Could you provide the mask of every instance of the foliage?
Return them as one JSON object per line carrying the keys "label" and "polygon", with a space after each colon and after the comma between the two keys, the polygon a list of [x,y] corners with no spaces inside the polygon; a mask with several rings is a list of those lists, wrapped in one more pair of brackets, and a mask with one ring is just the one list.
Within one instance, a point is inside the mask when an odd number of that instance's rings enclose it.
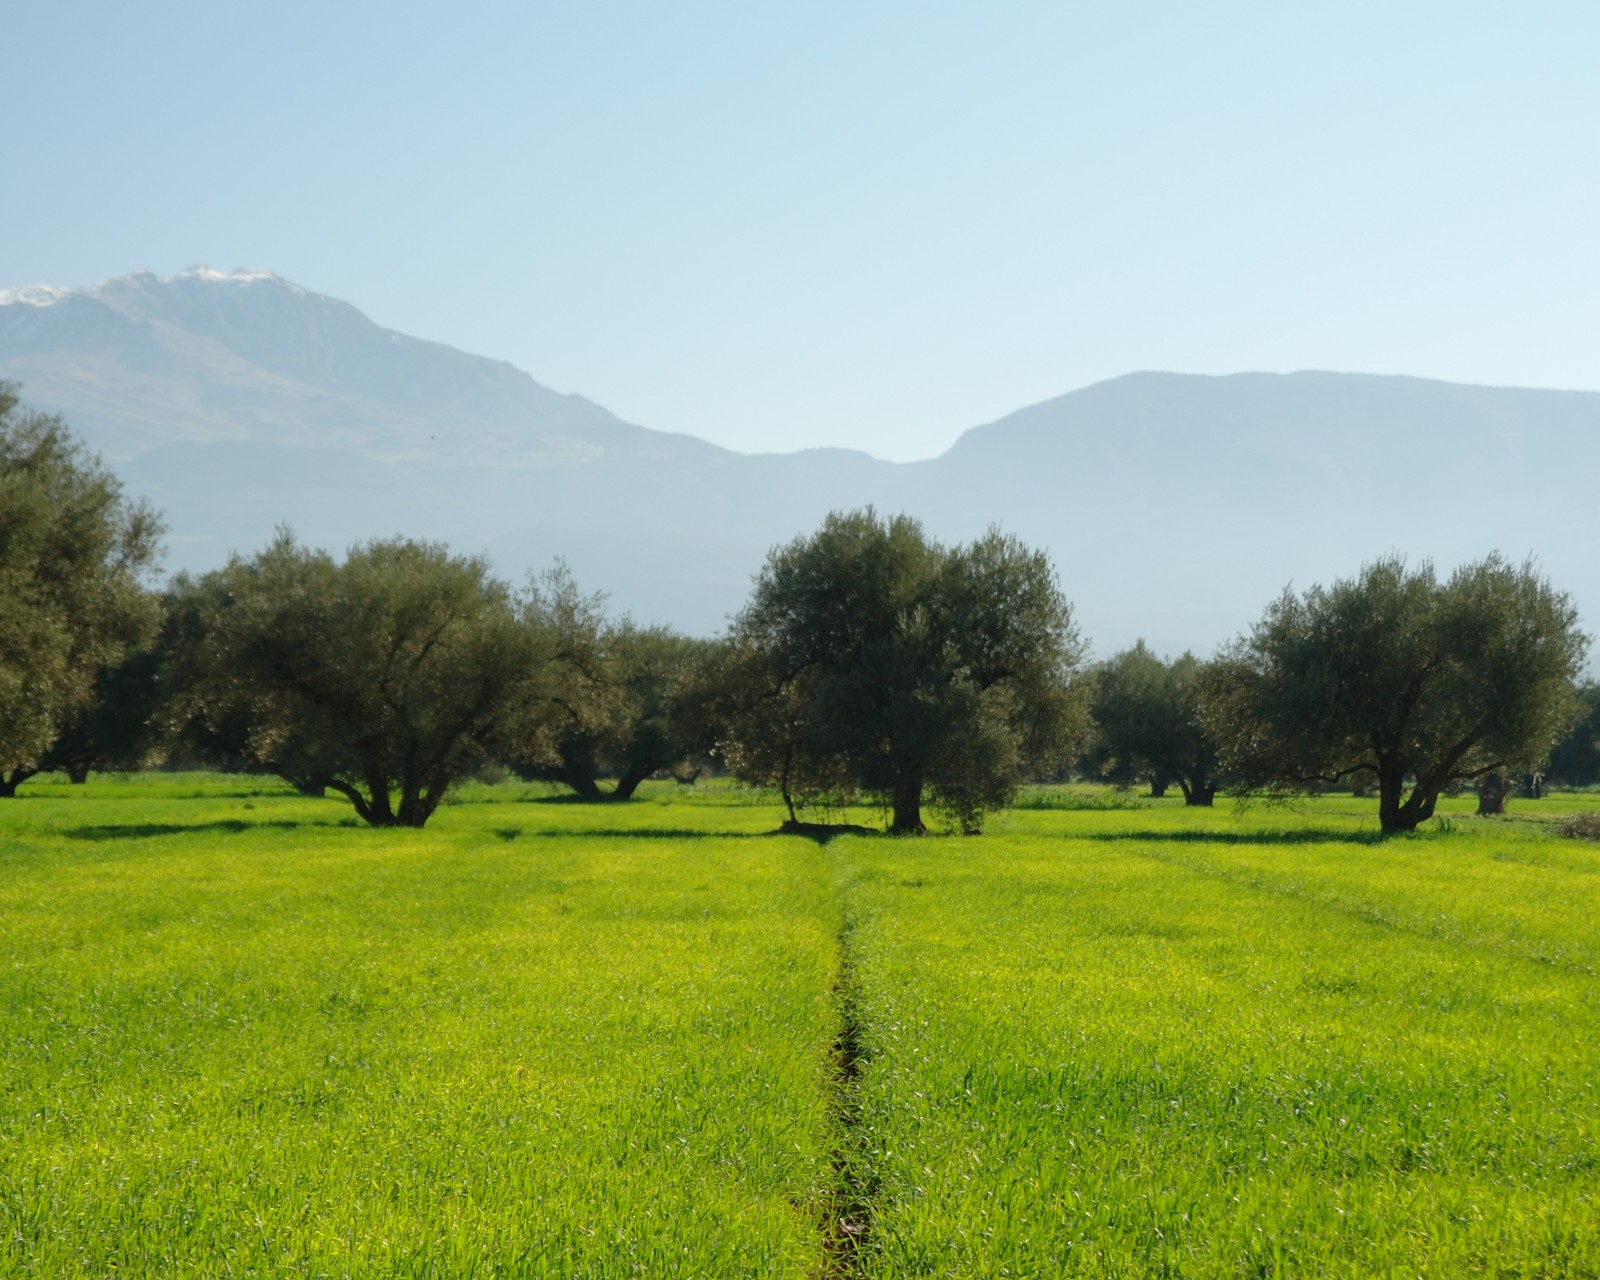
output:
{"label": "foliage", "polygon": [[1586,812],[1571,815],[1559,823],[1560,834],[1566,837],[1588,840],[1600,840],[1600,813]]}
{"label": "foliage", "polygon": [[91,768],[112,769],[137,769],[160,757],[164,751],[161,730],[161,681],[165,666],[165,655],[157,646],[149,646],[131,650],[118,662],[100,668],[89,702],[68,718],[40,762],[43,769],[64,771],[75,784],[83,782]]}
{"label": "foliage", "polygon": [[17,784],[45,766],[45,755],[62,730],[91,706],[99,672],[120,663],[128,651],[147,640],[156,623],[156,603],[142,587],[142,578],[157,560],[161,525],[147,505],[126,500],[115,477],[76,441],[59,418],[20,408],[14,384],[0,382],[0,795],[13,795]]}
{"label": "foliage", "polygon": [[[584,596],[563,564],[533,580],[523,603],[524,622],[537,633],[554,666],[542,699],[527,704],[515,752],[516,763],[527,775],[558,779],[583,798],[628,800],[646,777],[685,761],[695,751],[694,728],[686,717],[684,701],[698,662],[710,643],[677,634],[666,627],[637,625],[630,619],[607,617],[603,595]],[[600,778],[617,778],[611,791],[602,791]]]}
{"label": "foliage", "polygon": [[1073,787],[1046,784],[1020,787],[1011,807],[1022,810],[1078,811],[1135,810],[1149,807],[1152,798],[1131,795],[1125,788],[1115,786],[1111,789],[1091,784],[1084,784]]}
{"label": "foliage", "polygon": [[500,746],[519,699],[526,699],[543,666],[536,633],[519,621],[507,588],[489,576],[483,560],[450,556],[442,547],[403,540],[378,541],[353,549],[341,565],[323,552],[304,549],[285,531],[268,548],[190,586],[189,646],[176,663],[183,695],[179,721],[199,715],[214,732],[242,724],[248,757],[306,789],[332,788],[351,801],[360,817],[372,825],[424,825],[452,782]]}
{"label": "foliage", "polygon": [[1175,781],[1189,806],[1210,806],[1219,783],[1217,746],[1200,721],[1199,705],[1202,665],[1190,652],[1171,662],[1162,660],[1141,642],[1098,665],[1088,674],[1089,712],[1097,733],[1086,760],[1096,774],[1125,787],[1138,778],[1148,781],[1157,796]]}
{"label": "foliage", "polygon": [[794,795],[869,793],[892,808],[891,830],[921,832],[924,791],[965,830],[977,830],[983,813],[1005,805],[1026,772],[1063,756],[1077,726],[1069,680],[1082,649],[1047,557],[994,530],[967,546],[946,548],[926,537],[917,521],[903,515],[885,519],[868,510],[830,515],[819,531],[771,552],[751,599],[734,624],[729,666],[730,712],[725,752],[731,766],[749,780],[780,783],[792,810]]}
{"label": "foliage", "polygon": [[1572,681],[1580,669],[1589,639],[1579,631],[1574,606],[1526,564],[1518,567],[1493,554],[1438,582],[1429,563],[1412,571],[1397,557],[1367,565],[1357,578],[1280,597],[1208,676],[1203,701],[1205,722],[1221,744],[1224,758],[1247,786],[1293,788],[1376,776],[1384,832],[1409,831],[1433,814],[1441,791],[1495,771],[1522,773],[1538,767],[1572,721]]}
{"label": "foliage", "polygon": [[1589,681],[1579,686],[1576,694],[1581,708],[1576,722],[1570,732],[1552,748],[1545,776],[1551,781],[1570,786],[1590,786],[1600,782],[1600,683]]}

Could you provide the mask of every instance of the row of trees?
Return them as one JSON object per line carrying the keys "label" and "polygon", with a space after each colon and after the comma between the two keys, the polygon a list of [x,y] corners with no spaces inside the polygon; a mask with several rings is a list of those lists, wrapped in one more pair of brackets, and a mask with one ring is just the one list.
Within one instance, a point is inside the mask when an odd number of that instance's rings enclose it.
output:
{"label": "row of trees", "polygon": [[142,580],[157,558],[162,526],[148,507],[124,500],[117,479],[77,442],[59,419],[20,407],[14,385],[0,381],[0,796],[14,796],[18,783],[44,767],[73,767],[73,760],[51,753],[60,740],[70,750],[72,731],[92,717],[100,672],[119,664],[129,650],[149,638],[159,613]]}
{"label": "row of trees", "polygon": [[1086,760],[1099,775],[1124,785],[1147,779],[1157,793],[1176,782],[1189,804],[1209,804],[1220,785],[1244,791],[1293,791],[1339,785],[1377,792],[1382,830],[1406,832],[1433,815],[1441,794],[1477,782],[1487,810],[1498,808],[1511,778],[1545,769],[1576,785],[1600,780],[1600,687],[1576,684],[1589,643],[1569,599],[1549,586],[1530,564],[1514,565],[1493,554],[1439,581],[1429,563],[1413,568],[1395,556],[1368,565],[1355,578],[1280,596],[1250,633],[1204,664],[1187,655],[1169,664],[1139,645],[1103,664],[1090,675],[1090,698],[1098,736]]}
{"label": "row of trees", "polygon": [[83,710],[60,718],[57,736],[7,770],[13,785],[43,768],[67,768],[76,781],[92,766],[130,768],[159,762],[274,772],[307,793],[337,792],[371,824],[423,826],[453,782],[489,762],[509,763],[525,775],[559,779],[584,797],[626,799],[642,779],[698,753],[683,715],[717,646],[607,617],[598,598],[581,598],[564,570],[551,571],[519,595],[492,577],[480,559],[452,556],[442,547],[397,538],[354,548],[341,563],[283,533],[261,553],[199,578],[178,577],[149,603],[156,622],[140,644],[100,672],[96,697]]}
{"label": "row of trees", "polygon": [[600,777],[617,777],[614,794],[625,799],[647,775],[693,754],[675,715],[712,645],[607,617],[599,597],[584,597],[561,568],[546,574],[518,596],[492,577],[484,562],[404,539],[369,543],[339,562],[283,533],[263,552],[196,579],[180,575],[158,593],[151,584],[163,527],[148,507],[125,500],[115,476],[75,441],[60,419],[21,408],[13,385],[0,383],[0,796],[41,771],[58,769],[81,781],[92,767],[131,767],[164,761],[271,770],[308,791],[341,793],[371,823],[422,825],[461,773],[492,758],[568,782],[582,795],[600,795]]}
{"label": "row of trees", "polygon": [[197,579],[179,576],[153,601],[156,624],[99,674],[100,699],[60,723],[61,733],[12,768],[13,782],[61,759],[69,738],[83,762],[129,765],[156,759],[272,771],[309,793],[338,792],[372,825],[424,825],[452,783],[488,760],[567,783],[579,797],[625,799],[652,773],[720,765],[751,781],[778,784],[793,820],[806,805],[881,795],[892,808],[894,830],[922,831],[925,794],[968,830],[1008,797],[1019,778],[1051,764],[1076,742],[1076,700],[1069,683],[1078,643],[1046,558],[996,533],[953,551],[926,540],[914,521],[865,513],[831,517],[820,534],[774,553],[752,601],[726,639],[706,642],[612,618],[559,568],[514,594],[479,561],[403,539],[367,543],[339,562],[283,533],[262,552]]}
{"label": "row of trees", "polygon": [[[1163,660],[1141,645],[1085,670],[1084,647],[1046,556],[994,531],[965,546],[941,546],[910,517],[841,512],[770,555],[747,605],[723,639],[706,642],[611,617],[560,568],[514,593],[479,560],[402,538],[366,544],[339,561],[282,533],[265,550],[199,578],[177,577],[159,594],[148,588],[160,527],[54,419],[23,411],[6,387],[0,390],[0,792],[40,770],[165,759],[272,770],[308,791],[340,793],[368,823],[422,826],[459,777],[489,760],[566,782],[580,797],[625,799],[652,773],[716,765],[781,791],[792,822],[808,804],[869,798],[884,805],[892,831],[921,832],[928,802],[964,831],[1010,799],[1020,780],[1059,773],[1074,757],[1113,782],[1179,788],[1189,804],[1209,805],[1221,787],[1277,791],[1343,783],[1376,789],[1384,831],[1408,830],[1432,814],[1440,793],[1465,781],[1536,768],[1552,753],[1573,771],[1600,763],[1598,698],[1575,685],[1587,646],[1570,603],[1533,570],[1492,556],[1443,580],[1392,557],[1367,566],[1356,578],[1277,599],[1254,629],[1212,660]],[[1562,736],[1586,714],[1577,742]]]}

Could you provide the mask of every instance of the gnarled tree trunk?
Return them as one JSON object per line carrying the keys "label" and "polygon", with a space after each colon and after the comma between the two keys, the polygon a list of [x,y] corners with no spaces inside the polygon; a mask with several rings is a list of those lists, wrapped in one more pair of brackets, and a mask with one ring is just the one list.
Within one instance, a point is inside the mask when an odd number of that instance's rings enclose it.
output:
{"label": "gnarled tree trunk", "polygon": [[14,798],[21,783],[32,777],[37,773],[36,769],[24,767],[17,767],[8,772],[0,771],[0,798]]}
{"label": "gnarled tree trunk", "polygon": [[1477,816],[1499,816],[1504,814],[1507,801],[1517,788],[1516,780],[1494,771],[1479,778],[1476,785],[1478,803]]}
{"label": "gnarled tree trunk", "polygon": [[600,800],[605,798],[592,771],[569,762],[564,761],[558,769],[558,775],[562,783],[569,787],[580,797],[587,800]]}
{"label": "gnarled tree trunk", "polygon": [[1385,835],[1406,833],[1415,830],[1420,823],[1433,816],[1440,788],[1439,783],[1423,778],[1418,778],[1409,795],[1403,798],[1405,787],[1405,769],[1400,765],[1386,764],[1378,770],[1380,828]]}
{"label": "gnarled tree trunk", "polygon": [[922,785],[920,780],[904,782],[893,794],[892,820],[889,831],[896,834],[926,834],[926,827],[920,815],[920,806],[922,794]]}
{"label": "gnarled tree trunk", "polygon": [[611,798],[620,801],[631,799],[638,786],[654,772],[653,763],[631,765],[618,779],[611,793]]}

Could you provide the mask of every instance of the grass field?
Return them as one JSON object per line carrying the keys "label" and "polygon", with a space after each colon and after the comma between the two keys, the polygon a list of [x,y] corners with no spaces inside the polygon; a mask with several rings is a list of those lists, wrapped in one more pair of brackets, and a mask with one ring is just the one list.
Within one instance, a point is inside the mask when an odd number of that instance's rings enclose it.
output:
{"label": "grass field", "polygon": [[575,805],[518,785],[468,788],[421,832],[354,827],[342,802],[307,800],[261,779],[146,775],[73,787],[46,781],[0,806],[0,1274],[24,1276],[1600,1276],[1600,847],[1555,837],[1547,818],[1600,805],[1598,796],[1515,802],[1510,820],[1476,821],[1458,801],[1445,829],[1379,842],[1372,805],[1341,798],[1210,813],[1093,790],[1039,789],[980,838],[806,840],[774,836],[778,806],[737,789],[654,787],[629,806]]}

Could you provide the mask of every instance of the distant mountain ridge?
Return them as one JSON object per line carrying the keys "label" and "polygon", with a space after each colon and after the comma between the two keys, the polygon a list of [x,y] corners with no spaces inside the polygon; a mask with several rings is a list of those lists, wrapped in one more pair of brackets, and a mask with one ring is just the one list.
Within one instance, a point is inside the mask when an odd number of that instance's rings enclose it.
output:
{"label": "distant mountain ridge", "polygon": [[0,347],[9,374],[24,380],[36,401],[70,403],[77,417],[105,415],[102,448],[112,457],[171,443],[254,439],[269,431],[283,444],[358,448],[378,456],[400,458],[423,453],[480,460],[493,453],[502,465],[539,465],[609,449],[648,452],[671,446],[710,449],[714,446],[633,427],[582,396],[557,394],[510,365],[381,328],[350,304],[324,297],[265,271],[222,272],[200,266],[168,278],[141,271],[82,291],[36,288],[0,292]]}
{"label": "distant mountain ridge", "polygon": [[285,521],[310,543],[335,547],[393,532],[442,539],[461,551],[486,551],[509,578],[563,555],[588,589],[603,588],[635,615],[709,633],[741,604],[769,546],[812,529],[828,510],[871,503],[916,514],[941,538],[966,539],[993,523],[1051,551],[1081,622],[1103,652],[1143,636],[1161,650],[1205,649],[1246,627],[1286,582],[1326,581],[1394,549],[1448,566],[1497,548],[1516,558],[1532,552],[1592,621],[1600,618],[1590,493],[1600,460],[1600,394],[1467,386],[1409,378],[1329,373],[1201,375],[1135,373],[1061,396],[968,431],[942,457],[896,465],[843,449],[751,456],[624,422],[584,397],[553,392],[513,366],[385,330],[348,305],[264,272],[193,269],[169,279],[142,272],[83,290],[0,290],[0,376],[22,381],[24,401],[59,413],[169,517],[171,567],[202,569],[259,546]]}

